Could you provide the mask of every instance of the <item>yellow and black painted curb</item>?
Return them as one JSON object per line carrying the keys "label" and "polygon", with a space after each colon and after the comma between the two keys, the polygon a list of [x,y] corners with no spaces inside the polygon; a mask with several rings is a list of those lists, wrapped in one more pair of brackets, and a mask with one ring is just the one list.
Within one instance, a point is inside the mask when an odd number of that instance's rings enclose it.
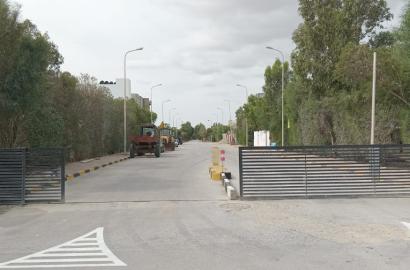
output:
{"label": "yellow and black painted curb", "polygon": [[66,181],[72,180],[77,177],[84,175],[93,171],[95,171],[102,168],[115,164],[129,159],[130,158],[126,157],[124,158],[107,163],[99,166],[95,166],[92,168],[81,170],[80,171],[70,175],[66,175]]}

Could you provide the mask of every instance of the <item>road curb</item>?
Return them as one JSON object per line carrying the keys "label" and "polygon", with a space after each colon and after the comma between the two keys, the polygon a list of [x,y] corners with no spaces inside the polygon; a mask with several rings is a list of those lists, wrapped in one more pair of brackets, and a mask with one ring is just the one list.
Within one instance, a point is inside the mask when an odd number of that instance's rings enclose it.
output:
{"label": "road curb", "polygon": [[129,157],[126,157],[124,158],[106,163],[99,166],[95,166],[91,168],[85,169],[75,173],[68,175],[66,175],[65,180],[68,181],[73,180],[73,179],[86,174],[100,169],[118,163],[129,159]]}
{"label": "road curb", "polygon": [[222,182],[221,180],[221,182],[224,187],[228,197],[231,200],[237,200],[238,198],[238,194],[236,190],[232,184],[230,180],[231,179],[228,179],[225,173],[221,173]]}

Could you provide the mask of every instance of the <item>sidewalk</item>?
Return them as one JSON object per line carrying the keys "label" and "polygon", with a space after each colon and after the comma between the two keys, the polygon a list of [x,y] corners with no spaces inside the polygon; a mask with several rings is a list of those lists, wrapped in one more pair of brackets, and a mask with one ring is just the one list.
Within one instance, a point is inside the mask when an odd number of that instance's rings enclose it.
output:
{"label": "sidewalk", "polygon": [[74,178],[99,169],[108,166],[128,159],[128,154],[118,153],[120,154],[115,154],[96,158],[75,162],[70,163],[66,164],[65,169],[66,179],[71,180]]}

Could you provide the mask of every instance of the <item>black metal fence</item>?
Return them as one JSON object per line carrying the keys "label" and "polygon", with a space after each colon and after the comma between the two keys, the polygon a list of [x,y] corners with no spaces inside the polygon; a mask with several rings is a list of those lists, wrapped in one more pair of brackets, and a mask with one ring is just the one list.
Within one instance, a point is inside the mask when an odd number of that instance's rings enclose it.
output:
{"label": "black metal fence", "polygon": [[410,145],[353,145],[349,146],[315,146],[279,147],[275,148],[267,147],[241,147],[239,152],[240,166],[240,189],[241,197],[245,199],[258,198],[306,198],[329,197],[349,197],[372,196],[381,197],[404,196],[410,196]]}
{"label": "black metal fence", "polygon": [[6,203],[10,204],[19,203],[42,202],[63,202],[65,193],[65,172],[64,153],[63,149],[0,149],[0,203]]}

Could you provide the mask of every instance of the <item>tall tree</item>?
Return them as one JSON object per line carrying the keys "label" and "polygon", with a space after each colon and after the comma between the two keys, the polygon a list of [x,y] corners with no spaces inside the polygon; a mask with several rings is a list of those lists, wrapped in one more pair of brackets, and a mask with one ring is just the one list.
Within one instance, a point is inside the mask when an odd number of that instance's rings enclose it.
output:
{"label": "tall tree", "polygon": [[391,14],[385,0],[299,0],[299,12],[303,19],[303,22],[294,33],[293,37],[296,47],[292,56],[292,65],[296,75],[300,77],[303,81],[304,86],[319,98],[330,94],[339,89],[338,84],[333,75],[333,71],[343,49],[348,43],[359,44],[360,41],[375,35],[377,29],[381,29],[384,21],[392,18]]}
{"label": "tall tree", "polygon": [[191,140],[194,134],[194,129],[189,121],[188,122],[182,123],[180,130],[180,134],[181,134],[183,140],[186,141]]}
{"label": "tall tree", "polygon": [[356,143],[357,141],[348,139],[344,136],[338,136],[338,128],[350,129],[345,125],[340,126],[338,119],[342,118],[346,120],[348,116],[341,116],[341,112],[346,112],[346,108],[339,104],[340,99],[346,89],[346,84],[340,81],[335,71],[338,63],[346,46],[355,46],[362,42],[374,38],[378,30],[382,29],[384,21],[389,20],[392,16],[384,0],[300,0],[299,9],[303,22],[294,33],[293,37],[296,47],[292,55],[292,65],[294,69],[295,80],[303,90],[305,98],[300,105],[299,118],[304,120],[298,121],[299,125],[301,141],[306,144],[335,144],[343,142]]}
{"label": "tall tree", "polygon": [[194,133],[193,136],[195,139],[202,140],[206,139],[207,134],[207,130],[204,124],[200,123],[201,124],[197,124],[194,129]]}
{"label": "tall tree", "polygon": [[55,45],[50,42],[47,35],[41,34],[33,24],[27,20],[19,22],[19,8],[11,8],[7,1],[0,0],[0,101],[0,146],[11,147],[18,145],[28,144],[27,131],[30,121],[35,117],[45,116],[42,110],[45,93],[47,76],[50,72],[58,70],[60,64],[62,59],[57,50]]}

